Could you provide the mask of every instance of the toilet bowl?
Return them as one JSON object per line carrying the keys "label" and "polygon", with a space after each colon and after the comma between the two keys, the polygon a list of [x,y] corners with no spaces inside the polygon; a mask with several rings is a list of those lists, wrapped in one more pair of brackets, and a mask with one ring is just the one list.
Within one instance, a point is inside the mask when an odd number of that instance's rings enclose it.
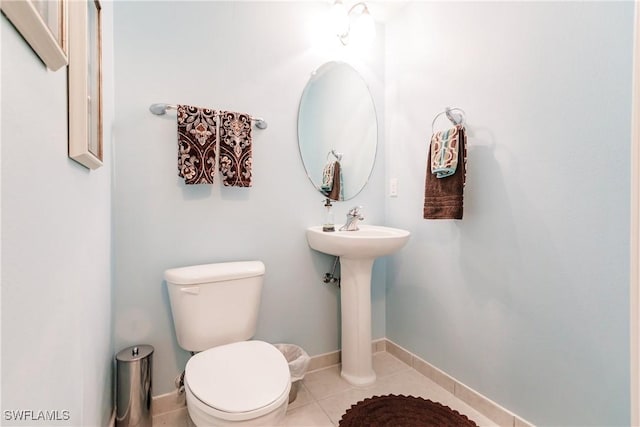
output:
{"label": "toilet bowl", "polygon": [[177,339],[182,348],[195,353],[186,364],[184,379],[187,408],[190,419],[197,427],[220,426],[275,426],[281,424],[287,408],[291,383],[288,363],[284,355],[274,346],[263,341],[250,340],[255,332],[265,267],[261,261],[247,261],[190,266],[166,270],[165,274]]}
{"label": "toilet bowl", "polygon": [[289,392],[291,385],[288,365],[282,354],[273,345],[260,341],[246,341],[213,348],[194,355],[187,363],[185,374],[185,389],[189,415],[196,426],[273,426],[281,423],[287,409]]}

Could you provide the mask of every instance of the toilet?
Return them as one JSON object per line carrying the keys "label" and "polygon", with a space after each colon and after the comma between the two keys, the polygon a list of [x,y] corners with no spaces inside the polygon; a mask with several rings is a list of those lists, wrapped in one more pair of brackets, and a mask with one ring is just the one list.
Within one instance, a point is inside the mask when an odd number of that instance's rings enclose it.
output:
{"label": "toilet", "polygon": [[195,354],[187,362],[184,379],[187,408],[190,418],[196,426],[273,426],[281,423],[286,412],[291,384],[288,363],[280,351],[272,345],[263,341],[251,340],[256,330],[265,265],[259,261],[244,261],[191,266],[166,270],[165,274],[176,336],[179,344],[182,348]]}

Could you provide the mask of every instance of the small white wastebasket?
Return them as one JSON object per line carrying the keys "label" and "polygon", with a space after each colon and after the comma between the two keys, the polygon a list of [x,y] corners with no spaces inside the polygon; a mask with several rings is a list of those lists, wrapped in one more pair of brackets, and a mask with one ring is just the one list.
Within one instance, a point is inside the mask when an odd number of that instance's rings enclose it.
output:
{"label": "small white wastebasket", "polygon": [[285,357],[289,366],[291,377],[291,388],[289,396],[289,403],[292,403],[296,398],[302,380],[307,370],[310,360],[309,355],[299,346],[292,344],[274,344],[275,347],[278,348]]}

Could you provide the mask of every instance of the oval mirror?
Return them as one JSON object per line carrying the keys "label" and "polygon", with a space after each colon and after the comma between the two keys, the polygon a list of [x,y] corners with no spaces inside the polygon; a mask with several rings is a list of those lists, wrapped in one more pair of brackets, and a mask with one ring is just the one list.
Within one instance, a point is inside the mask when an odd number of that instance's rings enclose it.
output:
{"label": "oval mirror", "polygon": [[352,66],[341,62],[330,62],[323,65],[313,72],[303,92],[300,103],[298,118],[298,138],[300,155],[308,176],[315,188],[325,196],[335,200],[348,200],[356,196],[365,186],[373,169],[377,146],[377,120],[373,99],[363,78]]}

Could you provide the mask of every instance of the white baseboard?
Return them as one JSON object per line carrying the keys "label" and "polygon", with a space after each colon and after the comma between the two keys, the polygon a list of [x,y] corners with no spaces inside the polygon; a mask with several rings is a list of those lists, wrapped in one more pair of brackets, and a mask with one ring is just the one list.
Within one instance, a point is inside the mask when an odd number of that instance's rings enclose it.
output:
{"label": "white baseboard", "polygon": [[152,397],[152,407],[151,411],[153,416],[173,411],[182,408],[186,406],[185,393],[179,394],[177,390],[175,390],[172,392]]}
{"label": "white baseboard", "polygon": [[488,418],[494,421],[500,426],[519,427],[535,427],[532,423],[528,422],[485,396],[469,387],[431,364],[391,341],[386,339],[386,351],[408,365],[412,367],[420,373],[433,381]]}

